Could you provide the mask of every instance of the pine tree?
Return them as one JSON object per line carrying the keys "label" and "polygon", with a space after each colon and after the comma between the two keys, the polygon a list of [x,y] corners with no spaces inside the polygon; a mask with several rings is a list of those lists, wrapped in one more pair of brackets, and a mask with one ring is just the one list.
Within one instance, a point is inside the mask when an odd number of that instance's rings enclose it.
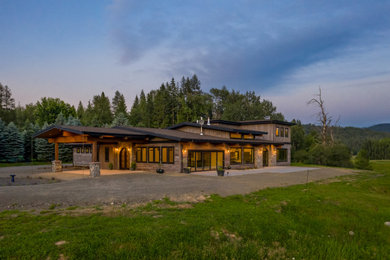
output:
{"label": "pine tree", "polygon": [[120,114],[116,115],[113,121],[111,126],[113,127],[118,126],[128,126],[129,124],[129,122],[125,114],[123,113],[118,113]]}
{"label": "pine tree", "polygon": [[79,101],[78,107],[76,113],[77,116],[81,121],[83,117],[85,112],[84,109],[83,105],[81,101]]}
{"label": "pine tree", "polygon": [[80,120],[77,118],[72,117],[74,116],[69,116],[65,124],[67,125],[74,126],[80,126],[82,125]]}
{"label": "pine tree", "polygon": [[129,117],[129,121],[130,125],[135,126],[140,122],[141,118],[139,104],[139,100],[137,94],[136,96],[133,103],[130,113]]}
{"label": "pine tree", "polygon": [[92,110],[94,114],[92,120],[92,125],[95,126],[102,126],[111,124],[113,119],[113,114],[112,116],[111,109],[110,100],[106,97],[104,92],[101,93],[103,94],[94,96],[93,101],[93,108]]}
{"label": "pine tree", "polygon": [[[44,161],[48,162],[54,160],[54,144],[49,143],[47,139],[41,138],[37,138],[35,144],[35,152],[37,156],[37,160],[40,161]],[[46,129],[48,126],[47,122],[46,124],[45,122],[44,125],[41,130]]]}
{"label": "pine tree", "polygon": [[29,120],[26,120],[26,121],[23,133],[24,145],[24,161],[31,161],[31,159],[36,159],[36,155],[34,152],[35,143],[35,139],[32,137],[35,133],[39,131],[40,129],[37,125],[33,125]]}
{"label": "pine tree", "polygon": [[10,162],[14,162],[23,161],[24,149],[23,137],[16,126],[12,121],[5,129],[4,135],[5,137],[6,144],[4,147],[4,155],[5,161]]}
{"label": "pine tree", "polygon": [[[5,154],[6,150],[5,147],[7,146],[6,133],[6,126],[4,122],[3,122],[1,118],[0,119],[0,162],[6,161],[5,160]],[[1,84],[0,87],[2,87]]]}
{"label": "pine tree", "polygon": [[55,125],[65,125],[67,120],[66,119],[63,115],[62,112],[60,112],[57,117],[55,121]]}
{"label": "pine tree", "polygon": [[122,94],[118,91],[116,91],[115,94],[114,99],[113,97],[112,104],[113,112],[114,116],[118,115],[120,113],[127,114],[127,108],[125,100],[124,95]]}

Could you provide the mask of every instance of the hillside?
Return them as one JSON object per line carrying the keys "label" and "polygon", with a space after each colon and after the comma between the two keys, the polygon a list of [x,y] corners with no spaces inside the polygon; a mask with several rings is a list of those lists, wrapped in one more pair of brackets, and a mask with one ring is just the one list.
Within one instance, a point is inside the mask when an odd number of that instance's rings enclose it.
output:
{"label": "hillside", "polygon": [[390,123],[382,123],[384,124],[379,124],[369,127],[368,129],[379,132],[389,132],[390,134]]}
{"label": "hillside", "polygon": [[[334,131],[334,135],[336,140],[341,142],[347,145],[355,155],[359,151],[365,140],[370,139],[375,139],[390,138],[390,132],[379,131],[375,131],[370,128],[345,127],[344,127],[336,127]],[[313,130],[318,131],[319,127],[311,124],[307,125],[303,125],[306,133],[308,133]]]}

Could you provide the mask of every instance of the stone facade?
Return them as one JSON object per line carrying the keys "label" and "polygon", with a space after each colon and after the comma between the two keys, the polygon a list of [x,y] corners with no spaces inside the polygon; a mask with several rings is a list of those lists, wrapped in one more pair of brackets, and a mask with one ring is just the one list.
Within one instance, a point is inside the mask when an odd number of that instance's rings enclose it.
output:
{"label": "stone facade", "polygon": [[62,161],[60,160],[55,160],[53,161],[52,162],[52,172],[61,172],[62,170]]}
{"label": "stone facade", "polygon": [[98,162],[92,162],[89,164],[90,172],[90,176],[93,177],[99,177],[100,175],[100,163]]}

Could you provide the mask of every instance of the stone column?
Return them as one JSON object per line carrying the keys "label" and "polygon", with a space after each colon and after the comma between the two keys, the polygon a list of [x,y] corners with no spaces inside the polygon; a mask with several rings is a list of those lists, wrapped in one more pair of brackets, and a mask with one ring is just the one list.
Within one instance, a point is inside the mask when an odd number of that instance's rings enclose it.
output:
{"label": "stone column", "polygon": [[61,172],[62,170],[62,161],[60,160],[55,160],[53,161],[52,162],[52,172]]}
{"label": "stone column", "polygon": [[99,177],[100,175],[100,162],[92,162],[89,164],[90,172],[90,176],[93,177]]}

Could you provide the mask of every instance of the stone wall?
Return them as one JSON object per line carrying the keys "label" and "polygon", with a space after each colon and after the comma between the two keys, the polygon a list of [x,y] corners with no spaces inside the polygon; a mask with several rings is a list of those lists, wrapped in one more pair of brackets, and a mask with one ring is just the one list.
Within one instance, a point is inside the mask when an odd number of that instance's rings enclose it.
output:
{"label": "stone wall", "polygon": [[[92,149],[93,148],[89,146],[85,146],[85,147],[74,147],[73,150],[73,165],[76,166],[89,166],[89,163],[92,162],[92,154],[91,152],[85,153],[87,147],[88,147],[90,152]],[[84,152],[82,154],[82,149],[84,148]],[[78,150],[79,152],[79,153],[77,152]]]}

